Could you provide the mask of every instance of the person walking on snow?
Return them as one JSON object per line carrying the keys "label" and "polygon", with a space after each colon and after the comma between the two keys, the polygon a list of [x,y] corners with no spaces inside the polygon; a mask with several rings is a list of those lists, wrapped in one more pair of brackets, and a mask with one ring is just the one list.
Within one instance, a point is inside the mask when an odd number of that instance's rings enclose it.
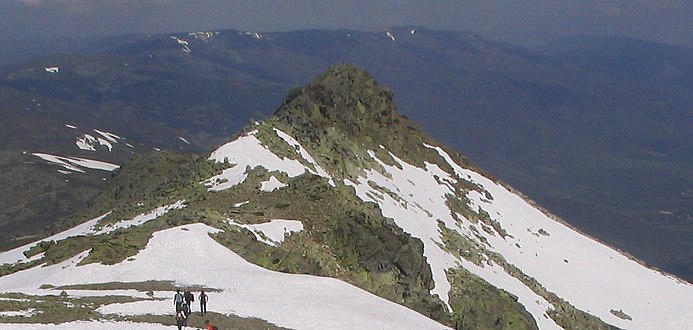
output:
{"label": "person walking on snow", "polygon": [[176,293],[174,296],[174,304],[176,313],[182,311],[182,307],[184,300],[184,298],[180,291],[180,289],[178,289],[177,288]]}
{"label": "person walking on snow", "polygon": [[204,290],[201,290],[199,297],[200,307],[200,314],[201,316],[205,314],[207,310],[206,309],[206,305],[208,300],[208,296],[205,294]]}
{"label": "person walking on snow", "polygon": [[184,295],[184,297],[185,301],[190,309],[192,308],[192,304],[190,303],[194,302],[194,294],[189,291],[190,290],[185,290]]}
{"label": "person walking on snow", "polygon": [[183,326],[187,326],[187,319],[184,312],[181,310],[176,313],[176,323],[178,330],[181,330]]}
{"label": "person walking on snow", "polygon": [[190,317],[191,311],[190,306],[183,302],[182,309],[182,313],[184,318],[183,321],[183,326],[186,327],[187,327],[187,322],[189,315]]}

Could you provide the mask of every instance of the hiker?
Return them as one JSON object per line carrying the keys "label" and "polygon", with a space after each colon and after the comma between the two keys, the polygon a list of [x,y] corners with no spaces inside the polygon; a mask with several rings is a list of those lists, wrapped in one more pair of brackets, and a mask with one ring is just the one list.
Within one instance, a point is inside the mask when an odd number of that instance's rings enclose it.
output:
{"label": "hiker", "polygon": [[190,305],[189,305],[185,302],[183,302],[182,307],[182,312],[184,313],[186,321],[187,321],[187,319],[191,313],[191,309]]}
{"label": "hiker", "polygon": [[187,319],[184,312],[181,310],[176,313],[176,324],[178,328],[178,330],[181,330],[183,326],[187,326]]}
{"label": "hiker", "polygon": [[183,314],[183,326],[186,327],[188,326],[188,316],[190,316],[190,305],[186,304],[184,300],[182,307],[181,305],[181,309],[180,313]]}
{"label": "hiker", "polygon": [[205,320],[204,324],[207,326],[207,330],[218,330],[218,327],[214,326],[209,320]]}
{"label": "hiker", "polygon": [[201,316],[205,314],[206,312],[206,304],[208,300],[208,296],[205,294],[204,290],[201,290],[199,297],[200,307],[200,314]]}
{"label": "hiker", "polygon": [[178,289],[177,288],[176,293],[174,296],[174,304],[176,313],[182,311],[182,305],[184,301],[184,298],[180,291],[180,289]]}
{"label": "hiker", "polygon": [[187,289],[184,293],[184,297],[185,301],[190,309],[192,306],[192,304],[190,303],[194,302],[194,294],[192,293],[188,290]]}

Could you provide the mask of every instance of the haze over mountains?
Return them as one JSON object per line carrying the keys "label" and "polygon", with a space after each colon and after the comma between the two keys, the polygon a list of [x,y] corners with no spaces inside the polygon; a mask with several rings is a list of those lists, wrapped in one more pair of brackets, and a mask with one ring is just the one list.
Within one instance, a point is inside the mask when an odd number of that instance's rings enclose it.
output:
{"label": "haze over mountains", "polygon": [[[48,322],[64,329],[88,327],[124,329],[140,326],[159,328],[173,324],[171,296],[176,287],[208,290],[214,304],[207,317],[222,328],[372,329],[619,329],[686,328],[693,324],[693,285],[644,265],[572,229],[426,134],[417,124],[397,111],[393,92],[383,87],[366,72],[350,65],[335,65],[303,87],[292,90],[271,117],[251,123],[233,138],[202,156],[161,151],[140,155],[113,172],[106,188],[83,209],[70,216],[75,226],[52,236],[0,254],[0,328],[38,327]],[[193,314],[189,324],[200,328],[203,318]]]}
{"label": "haze over mountains", "polygon": [[[68,55],[54,55],[50,49],[35,52],[47,56],[20,61],[6,50],[0,80],[1,111],[17,125],[3,125],[3,181],[2,204],[3,241],[39,232],[46,224],[68,215],[102,188],[110,173],[91,169],[83,175],[64,175],[32,153],[41,153],[101,160],[121,166],[131,155],[156,149],[203,151],[217,145],[253,119],[264,118],[276,108],[288,90],[304,83],[333,63],[347,62],[365,68],[394,91],[398,108],[437,139],[459,150],[482,168],[515,187],[573,225],[656,266],[689,280],[693,278],[691,195],[692,69],[691,50],[629,39],[584,37],[569,39],[532,50],[495,42],[472,33],[436,31],[410,27],[377,32],[335,31],[304,31],[266,34],[235,31],[219,31],[105,38],[67,49]],[[79,149],[75,143],[86,135],[98,136],[94,129],[116,135],[124,140],[112,148],[99,144],[94,151]]]}

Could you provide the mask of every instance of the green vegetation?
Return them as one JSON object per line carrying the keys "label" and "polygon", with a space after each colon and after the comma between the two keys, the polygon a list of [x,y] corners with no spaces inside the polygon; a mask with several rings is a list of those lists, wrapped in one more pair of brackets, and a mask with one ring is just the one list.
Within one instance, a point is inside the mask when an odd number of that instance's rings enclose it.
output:
{"label": "green vegetation", "polygon": [[531,329],[538,329],[536,322],[519,302],[515,296],[503,290],[494,287],[482,279],[463,268],[459,267],[449,271],[448,276],[453,287],[450,297],[450,303],[455,311],[454,324],[456,329],[467,329],[472,330],[481,329],[510,329],[514,330]]}
{"label": "green vegetation", "polygon": [[297,139],[302,146],[321,159],[321,165],[334,175],[339,177],[352,178],[359,175],[362,169],[378,169],[377,165],[365,151],[370,150],[376,153],[377,157],[389,165],[396,164],[389,153],[384,152],[381,146],[408,163],[423,167],[423,160],[432,161],[445,168],[449,167],[437,154],[435,150],[422,147],[423,143],[435,144],[413,121],[397,112],[391,91],[381,88],[368,73],[348,65],[339,65],[331,68],[325,73],[313,80],[308,86],[293,90],[280,108],[266,123],[271,126],[276,126]]}
{"label": "green vegetation", "polygon": [[[18,312],[17,316],[4,316],[0,319],[0,323],[20,323],[25,324],[32,323],[55,324],[76,321],[104,320],[113,321],[127,321],[141,323],[155,323],[174,326],[176,321],[173,315],[137,315],[125,316],[113,314],[102,314],[95,311],[100,307],[111,304],[118,304],[149,300],[158,300],[154,298],[135,298],[123,296],[74,297],[63,292],[59,295],[36,296],[14,293],[0,294],[0,310],[7,312]],[[203,321],[208,320],[223,329],[283,329],[263,320],[251,318],[243,318],[210,312],[203,317],[193,313],[188,320],[188,325],[203,328]],[[72,286],[64,289],[85,290],[105,290],[134,289],[142,291],[146,289],[158,291],[162,289],[171,292],[171,283],[150,281],[139,283],[112,283]],[[206,288],[206,290],[215,291],[215,289]],[[62,288],[54,288],[58,290]]]}
{"label": "green vegetation", "polygon": [[[272,330],[287,329],[279,327],[264,320],[253,318],[243,318],[233,315],[228,315],[211,312],[209,312],[203,316],[193,313],[189,318],[187,323],[189,327],[194,327],[202,329],[207,329],[203,322],[208,319],[211,324],[215,325],[221,329],[268,330]],[[139,316],[129,316],[120,318],[121,321],[127,321],[151,323],[156,323],[166,325],[175,326],[175,319],[173,316],[151,315],[143,315]]]}
{"label": "green vegetation", "polygon": [[95,311],[98,308],[108,304],[132,302],[140,300],[135,298],[122,296],[94,297],[73,297],[62,295],[33,296],[15,293],[8,294],[0,294],[0,310],[6,311],[29,312],[30,316],[7,316],[0,318],[0,323],[62,323],[80,320],[86,320],[107,319],[109,318]]}

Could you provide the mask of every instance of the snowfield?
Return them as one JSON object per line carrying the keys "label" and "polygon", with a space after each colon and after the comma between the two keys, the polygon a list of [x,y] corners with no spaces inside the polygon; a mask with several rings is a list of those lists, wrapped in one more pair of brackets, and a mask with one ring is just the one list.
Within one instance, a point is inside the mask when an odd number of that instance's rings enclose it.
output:
{"label": "snowfield", "polygon": [[[491,251],[500,253],[506,260],[574,306],[600,318],[606,322],[625,329],[693,329],[693,285],[645,267],[626,256],[554,220],[516,194],[477,173],[457,166],[445,151],[438,147],[425,145],[435,150],[453,169],[455,173],[446,173],[438,165],[427,163],[425,169],[413,166],[390,154],[400,166],[390,166],[379,160],[373,152],[368,153],[387,171],[385,175],[371,169],[355,182],[345,182],[355,188],[359,197],[379,204],[385,216],[393,218],[403,230],[424,242],[424,252],[432,268],[436,285],[432,292],[446,298],[450,286],[445,275],[445,270],[459,264],[495,286],[513,293],[534,317],[541,329],[561,328],[545,315],[553,306],[518,280],[511,277],[498,265],[479,267],[470,262],[458,259],[440,247],[441,235],[437,227],[437,220],[442,221],[447,227],[484,245]],[[444,196],[455,193],[451,184],[461,178],[481,186],[488,195],[472,190],[467,195],[472,209],[485,211],[510,235],[503,237],[492,228],[483,229],[484,224],[466,220],[461,227],[452,216]],[[613,313],[620,310],[633,320],[621,318]],[[384,194],[373,188],[374,184],[393,194]],[[474,234],[484,236],[488,245],[476,238]]]}
{"label": "snowfield", "polygon": [[[219,231],[203,224],[193,224],[156,232],[145,249],[132,258],[112,266],[96,264],[76,266],[79,261],[86,256],[86,252],[59,264],[22,271],[0,278],[0,292],[20,292],[39,295],[60,293],[38,288],[43,284],[61,285],[115,282],[138,282],[151,280],[174,281],[181,286],[202,285],[223,291],[209,293],[208,311],[263,319],[279,326],[297,329],[446,329],[446,327],[404,307],[378,297],[339,280],[316,276],[287,274],[271,271],[249,263],[211,238],[209,234]],[[144,301],[104,306],[98,310],[106,314],[137,315],[147,313],[173,316],[173,292],[169,292],[169,299]],[[97,322],[79,322],[63,325],[65,330],[97,324],[99,329],[130,329],[134,326],[129,323]],[[17,325],[0,323],[0,329],[15,329]],[[104,290],[93,294],[111,295],[115,293]],[[31,325],[38,329],[42,329],[42,325]]]}

